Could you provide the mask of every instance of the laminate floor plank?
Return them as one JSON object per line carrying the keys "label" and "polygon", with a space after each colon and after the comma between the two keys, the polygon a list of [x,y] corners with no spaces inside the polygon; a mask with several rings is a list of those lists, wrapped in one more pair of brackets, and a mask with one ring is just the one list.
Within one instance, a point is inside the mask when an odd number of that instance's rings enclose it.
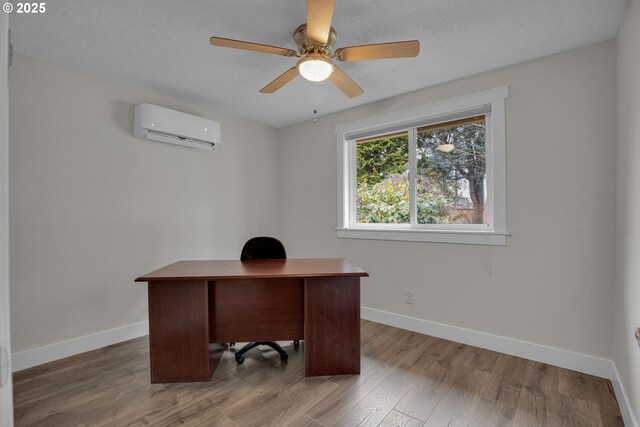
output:
{"label": "laminate floor plank", "polygon": [[[138,372],[145,374],[148,370],[148,364],[128,361],[123,355],[117,355],[112,359],[108,352],[103,364],[98,364],[94,361],[87,363],[81,363],[75,370],[62,369],[44,374],[44,379],[32,382],[23,381],[19,378],[15,388],[17,395],[14,401],[17,407],[26,407],[30,404],[37,402],[44,396],[52,400],[58,395],[61,399],[77,390],[87,389],[104,383],[107,378],[113,379],[125,375],[134,374]],[[57,386],[55,392],[52,391],[50,385],[53,380]],[[20,393],[21,387],[25,387],[30,393]]]}
{"label": "laminate floor plank", "polygon": [[325,427],[325,425],[313,419],[306,415],[302,414],[293,420],[285,425],[288,427]]}
{"label": "laminate floor plank", "polygon": [[563,395],[591,402],[598,402],[600,398],[598,391],[599,386],[602,384],[602,379],[587,374],[566,370],[561,370],[559,373],[559,392]]}
{"label": "laminate floor plank", "polygon": [[[44,409],[39,400],[29,404],[15,407],[15,411],[16,423],[24,425],[31,425],[44,420],[49,419],[59,413],[69,413],[84,418],[84,412],[90,408],[97,408],[101,407],[100,402],[102,402],[113,393],[113,388],[123,386],[136,388],[148,383],[148,375],[136,379],[130,374],[125,373],[102,384],[91,384],[80,389],[53,394],[51,398],[47,398],[47,405]],[[79,407],[83,409],[80,411],[74,410]]]}
{"label": "laminate floor plank", "polygon": [[467,426],[468,427],[509,427],[514,425],[513,422],[515,413],[514,409],[483,398],[481,398],[472,414]]}
{"label": "laminate floor plank", "polygon": [[562,396],[561,397],[547,400],[547,417],[549,426],[570,427],[605,427],[602,423],[597,405],[593,403],[577,398],[573,398]]}
{"label": "laminate floor plank", "polygon": [[395,369],[336,422],[335,425],[340,426],[377,426],[404,396],[413,385],[419,378],[414,370],[403,364]]}
{"label": "laminate floor plank", "polygon": [[473,363],[475,356],[474,347],[459,343],[452,343],[455,345],[450,345],[445,353],[438,359],[443,363],[447,363],[453,368],[463,368],[470,367]]}
{"label": "laminate floor plank", "polygon": [[520,393],[514,421],[514,426],[523,427],[540,427],[551,426],[555,427],[553,424],[549,425],[548,420],[553,420],[553,413],[548,418],[547,409],[547,399],[543,395],[535,393],[526,388],[523,388]]}
{"label": "laminate floor plank", "polygon": [[610,381],[602,380],[603,385],[598,387],[598,394],[599,396],[598,405],[602,422],[603,425],[609,427],[624,427],[624,423],[620,413],[613,386]]}
{"label": "laminate floor plank", "polygon": [[421,380],[413,383],[411,387],[394,408],[421,421],[425,422],[446,392],[450,385],[443,383],[443,382],[449,370],[438,360],[430,359],[432,363],[425,369],[419,370],[414,366],[413,370],[420,374]]}
{"label": "laminate floor plank", "polygon": [[505,381],[503,377],[497,376],[487,371],[482,371],[481,380],[482,383],[480,391],[481,397],[489,401],[505,405],[513,408],[517,408],[521,388],[512,386]]}
{"label": "laminate floor plank", "polygon": [[[238,424],[233,421],[220,411],[220,407],[232,398],[233,393],[230,391],[225,393],[217,393],[200,399],[193,403],[171,413],[170,415],[157,417],[157,419],[150,421],[141,419],[132,424],[133,426],[142,425],[167,426],[184,425],[230,425],[237,426]],[[227,385],[233,387],[232,383]]]}
{"label": "laminate floor plank", "polygon": [[460,427],[468,425],[474,412],[480,401],[480,393],[482,385],[482,371],[469,368],[457,368],[449,370],[443,381],[444,387],[442,388],[443,394],[440,400],[427,419],[424,425],[427,427],[439,427],[443,426],[454,427]]}
{"label": "laminate floor plank", "polygon": [[396,366],[404,365],[411,366],[415,365],[422,357],[426,349],[430,347],[430,341],[423,335],[412,333],[411,333],[393,345],[394,350],[390,353],[389,357],[385,359],[386,363]]}
{"label": "laminate floor plank", "polygon": [[392,410],[382,421],[378,426],[381,427],[421,427],[424,423],[421,421],[401,412],[394,410]]}
{"label": "laminate floor plank", "polygon": [[109,426],[142,426],[163,424],[168,425],[176,425],[186,421],[194,424],[204,419],[220,416],[219,410],[231,404],[236,392],[249,392],[254,388],[238,378],[230,377],[216,383],[216,387],[212,387],[207,383],[202,383],[202,386],[187,393],[180,393],[174,396],[169,393],[160,398],[154,398],[141,402],[140,407],[150,408],[139,415],[135,411],[122,414],[106,425]]}
{"label": "laminate floor plank", "polygon": [[386,326],[381,329],[377,335],[371,338],[371,341],[362,340],[361,355],[369,357],[387,363],[395,364],[398,360],[397,354],[401,349],[401,343],[413,333]]}
{"label": "laminate floor plank", "polygon": [[521,387],[523,383],[527,364],[529,361],[525,359],[505,354],[500,354],[492,371],[491,372],[495,375],[502,378],[505,383],[514,387]]}
{"label": "laminate floor plank", "polygon": [[487,371],[482,371],[481,380],[480,400],[470,419],[469,427],[502,427],[513,426],[521,389],[506,384],[501,377],[496,376]]}
{"label": "laminate floor plank", "polygon": [[559,380],[561,368],[545,364],[532,361],[528,361],[523,379],[523,387],[527,388],[530,392],[549,398],[560,394],[559,385]]}
{"label": "laminate floor plank", "polygon": [[229,418],[240,425],[273,425],[278,426],[286,424],[289,420],[297,418],[307,409],[335,389],[337,385],[322,377],[304,378],[292,385],[277,392],[267,392],[257,396],[253,395],[248,399],[239,402],[224,410]]}
{"label": "laminate floor plank", "polygon": [[454,351],[455,347],[458,343],[450,341],[435,337],[428,337],[429,344],[424,353],[432,358],[440,360],[442,359],[446,359],[446,355]]}
{"label": "laminate floor plank", "polygon": [[488,371],[492,372],[494,370],[500,355],[500,353],[475,347],[471,347],[473,350],[473,357],[470,364],[474,369],[484,371]]}
{"label": "laminate floor plank", "polygon": [[255,349],[247,353],[244,364],[238,366],[233,355],[242,346],[226,351],[210,382],[171,384],[150,384],[148,337],[139,338],[14,373],[14,409],[16,426],[83,426],[110,427],[133,426],[224,426],[237,427],[269,425],[303,427],[346,426],[388,426],[545,427],[579,426],[584,427],[624,427],[611,382],[605,379],[367,321],[361,321],[361,375],[304,378],[304,342],[295,350],[291,342],[282,342],[289,355],[289,363],[282,364],[277,353],[267,348]]}
{"label": "laminate floor plank", "polygon": [[338,388],[332,393],[326,396],[306,411],[305,414],[313,419],[326,425],[333,425],[346,413],[380,383],[381,380],[391,372],[393,368],[383,363],[367,357],[363,357],[361,363],[361,374],[358,376],[341,376],[331,377],[330,380],[338,385]]}

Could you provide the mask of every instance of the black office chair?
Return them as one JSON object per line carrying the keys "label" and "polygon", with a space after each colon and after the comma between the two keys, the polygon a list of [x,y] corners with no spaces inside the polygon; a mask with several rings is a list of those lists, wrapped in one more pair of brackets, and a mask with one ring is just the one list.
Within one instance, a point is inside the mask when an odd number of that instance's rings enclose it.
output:
{"label": "black office chair", "polygon": [[[242,250],[241,256],[241,260],[286,260],[286,251],[283,245],[278,239],[271,237],[254,237],[246,242]],[[280,354],[281,361],[285,363],[288,361],[288,356],[285,350],[276,342],[252,342],[247,344],[235,354],[235,358],[238,364],[242,364],[245,361],[244,354],[255,347],[262,345],[269,346]],[[293,347],[297,348],[300,342],[296,340]],[[236,343],[230,343],[231,346]]]}
{"label": "black office chair", "polygon": [[271,237],[255,237],[248,240],[243,247],[240,260],[284,260],[287,258],[284,246],[278,239]]}

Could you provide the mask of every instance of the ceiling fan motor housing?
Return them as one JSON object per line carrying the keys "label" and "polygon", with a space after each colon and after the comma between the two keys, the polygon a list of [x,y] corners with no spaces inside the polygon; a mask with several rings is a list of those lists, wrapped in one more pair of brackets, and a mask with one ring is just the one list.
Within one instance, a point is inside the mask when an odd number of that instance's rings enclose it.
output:
{"label": "ceiling fan motor housing", "polygon": [[307,35],[307,24],[302,24],[294,31],[294,39],[298,47],[298,51],[301,56],[304,56],[310,53],[317,53],[326,55],[328,57],[332,57],[334,54],[334,47],[337,38],[335,29],[331,27],[326,45],[318,45],[308,40]]}

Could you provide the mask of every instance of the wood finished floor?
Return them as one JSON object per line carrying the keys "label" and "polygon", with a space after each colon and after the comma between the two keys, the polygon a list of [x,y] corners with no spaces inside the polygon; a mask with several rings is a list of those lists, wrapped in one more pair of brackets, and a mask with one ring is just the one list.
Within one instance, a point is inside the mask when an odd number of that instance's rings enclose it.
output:
{"label": "wood finished floor", "polygon": [[149,385],[147,336],[19,372],[14,375],[15,422],[17,426],[138,426],[142,425],[247,426],[449,426],[592,426],[615,427],[623,424],[611,383],[607,380],[519,358],[402,330],[367,321],[362,321],[362,373],[358,376],[304,378],[303,341],[299,350],[294,350],[292,343],[283,343],[289,354],[289,364],[281,365],[277,353],[270,350],[248,352],[244,365],[236,365],[232,352],[226,352],[212,380],[207,383]]}

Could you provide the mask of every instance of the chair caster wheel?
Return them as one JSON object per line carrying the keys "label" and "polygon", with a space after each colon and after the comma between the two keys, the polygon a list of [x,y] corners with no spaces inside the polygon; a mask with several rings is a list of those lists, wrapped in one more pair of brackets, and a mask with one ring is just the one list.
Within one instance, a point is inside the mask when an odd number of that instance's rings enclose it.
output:
{"label": "chair caster wheel", "polygon": [[243,363],[245,359],[245,357],[241,355],[236,355],[235,358],[237,363],[239,364],[243,364]]}
{"label": "chair caster wheel", "polygon": [[282,354],[280,357],[282,363],[287,363],[288,361],[288,355],[286,354]]}
{"label": "chair caster wheel", "polygon": [[293,343],[295,349],[299,348],[299,340],[294,340]]}
{"label": "chair caster wheel", "polygon": [[234,347],[236,343],[234,342],[230,342],[229,345],[229,347]]}

